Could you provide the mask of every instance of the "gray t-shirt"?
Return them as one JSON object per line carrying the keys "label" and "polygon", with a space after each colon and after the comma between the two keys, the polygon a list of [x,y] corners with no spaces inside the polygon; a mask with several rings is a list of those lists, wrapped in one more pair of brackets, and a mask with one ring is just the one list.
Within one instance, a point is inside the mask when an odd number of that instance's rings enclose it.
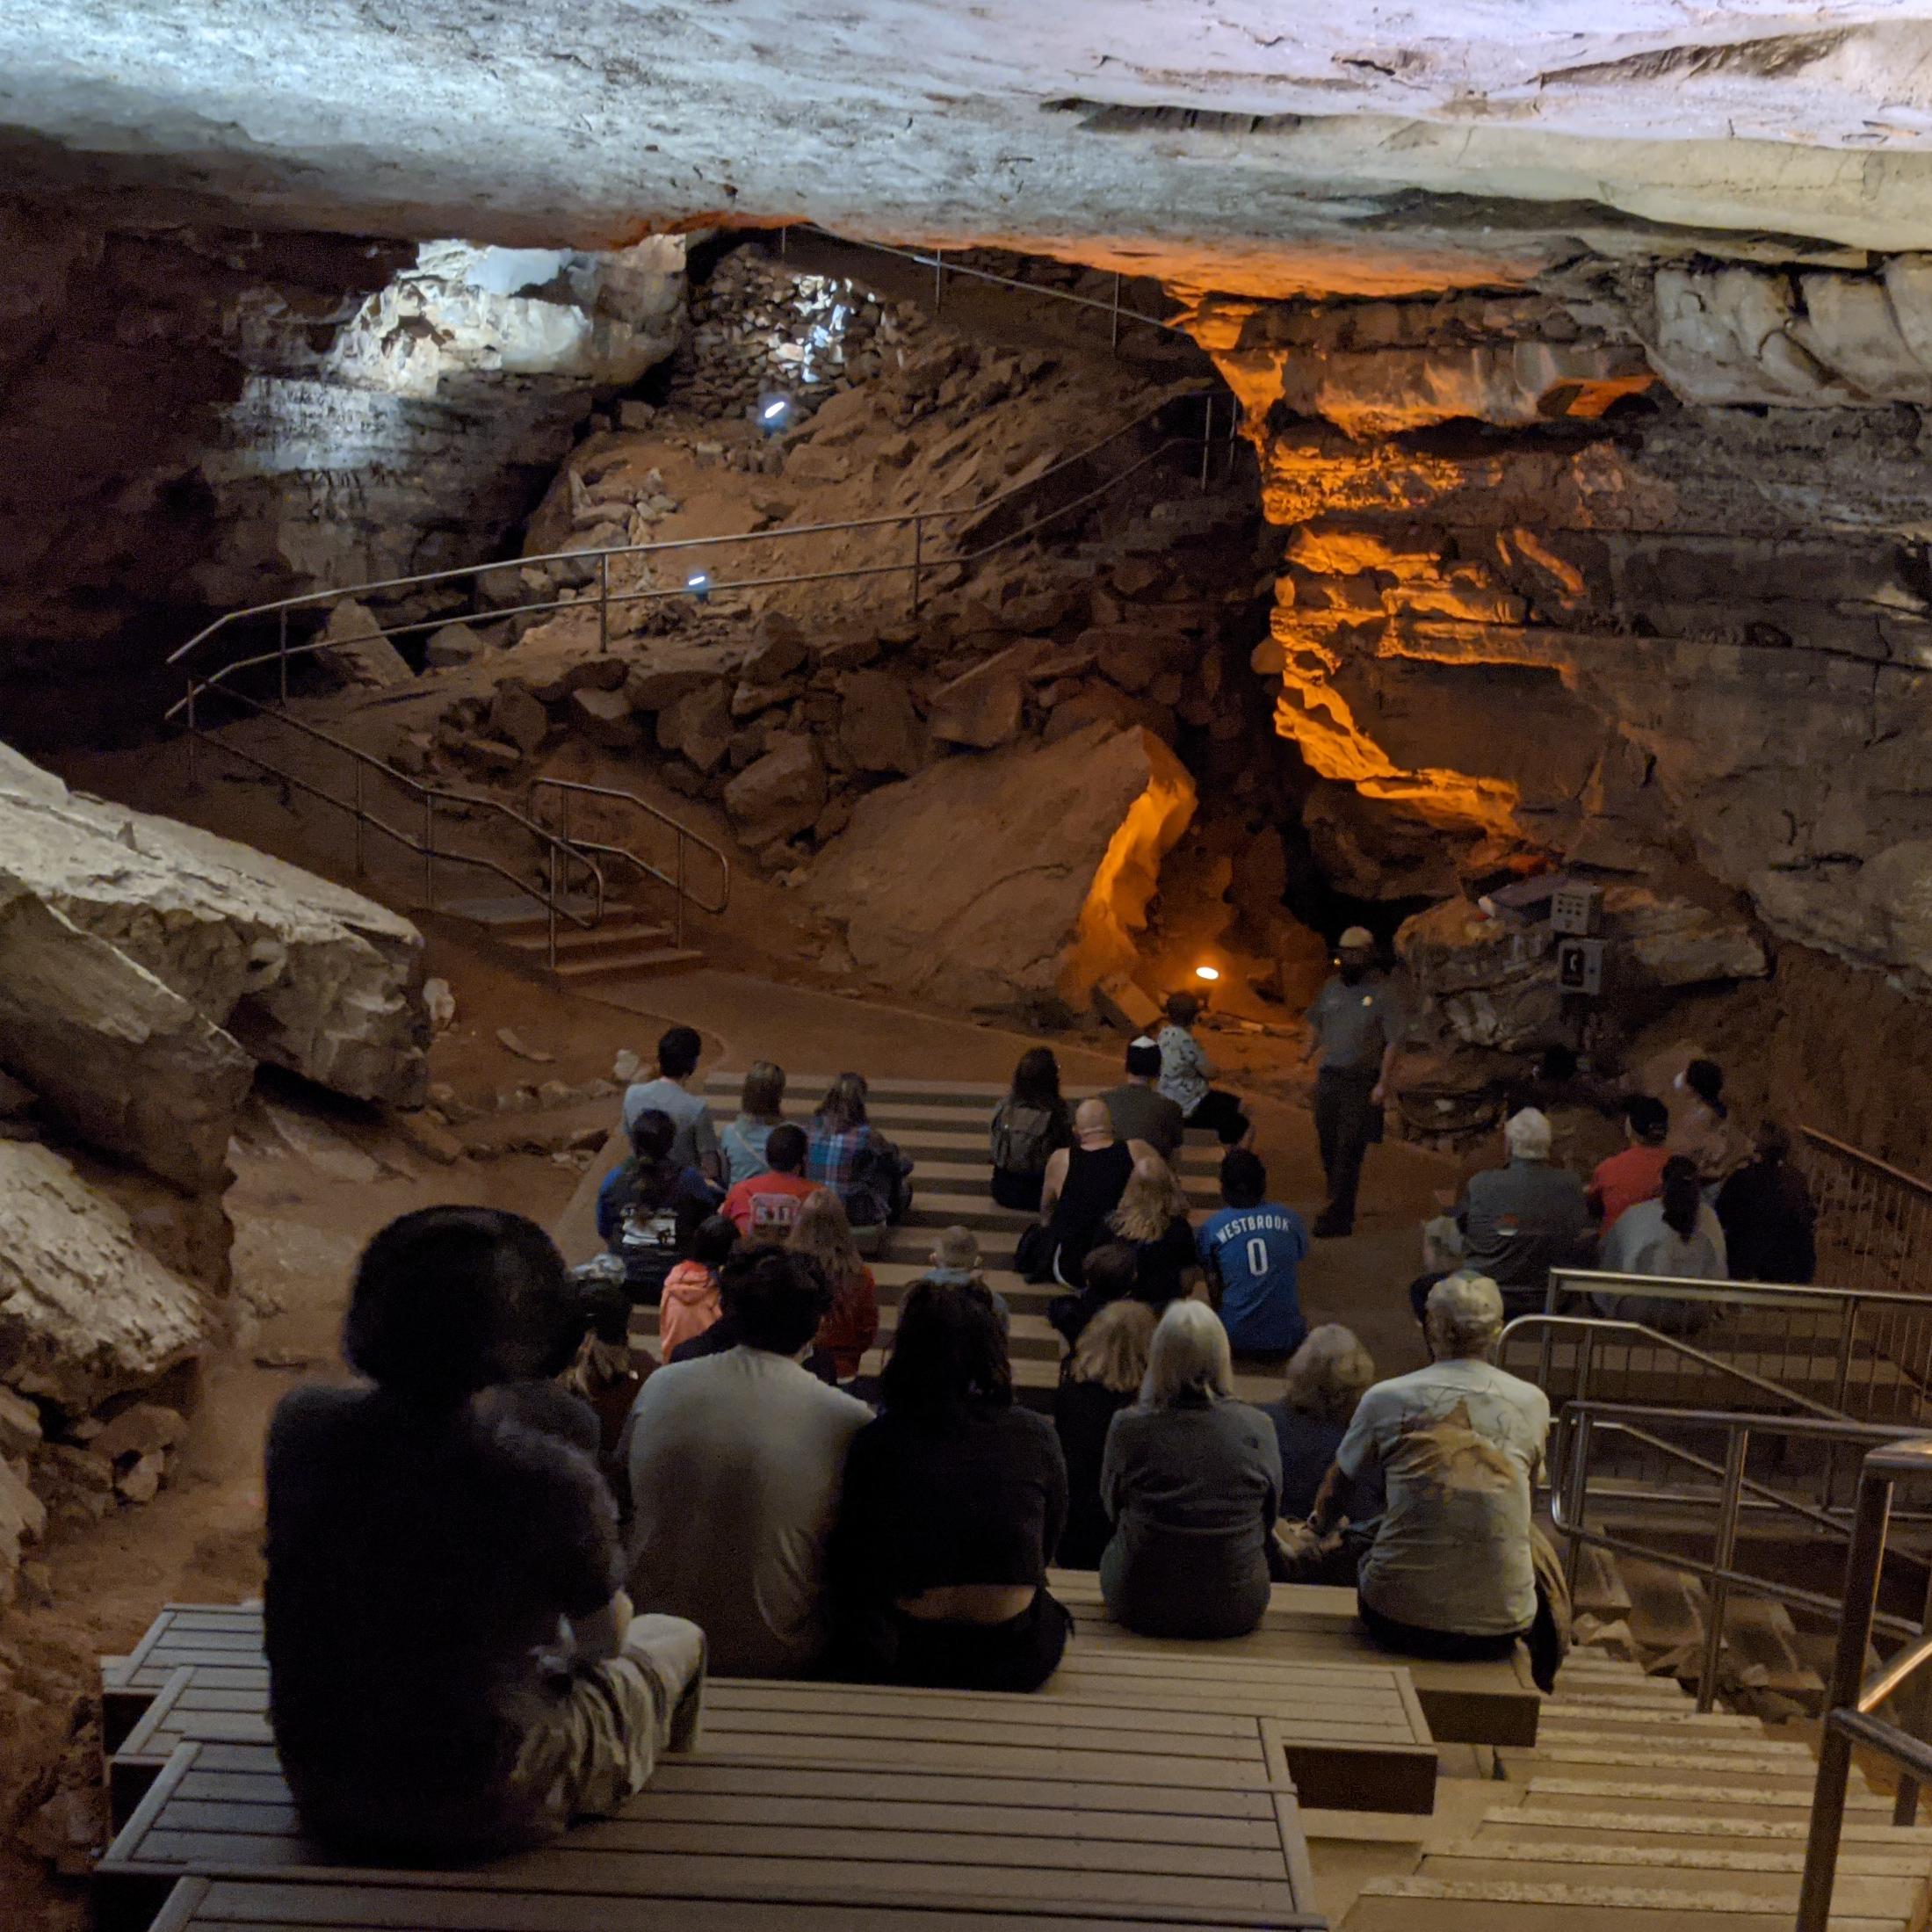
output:
{"label": "gray t-shirt", "polygon": [[626,1129],[645,1111],[655,1110],[667,1113],[677,1128],[669,1156],[673,1164],[701,1168],[706,1157],[717,1158],[720,1150],[706,1101],[669,1079],[660,1077],[627,1087],[624,1096],[623,1120]]}
{"label": "gray t-shirt", "polygon": [[1367,1072],[1378,1070],[1387,1046],[1400,1040],[1406,1023],[1403,1004],[1389,980],[1371,974],[1351,987],[1336,975],[1329,979],[1307,1010],[1306,1018],[1321,1049],[1323,1070],[1334,1072]]}
{"label": "gray t-shirt", "polygon": [[683,1615],[705,1629],[712,1670],[726,1675],[792,1676],[809,1672],[827,1644],[826,1546],[837,1511],[846,1455],[853,1436],[872,1419],[872,1410],[785,1357],[741,1345],[712,1356],[663,1366],[646,1380],[633,1412],[628,1463],[633,1505],[628,1585],[637,1610]]}
{"label": "gray t-shirt", "polygon": [[1165,1159],[1171,1159],[1182,1144],[1184,1134],[1184,1120],[1181,1107],[1157,1089],[1129,1082],[1098,1096],[1108,1108],[1117,1139],[1144,1140]]}
{"label": "gray t-shirt", "polygon": [[1427,1629],[1492,1637],[1527,1629],[1536,1617],[1536,1596],[1530,1544],[1531,1496],[1550,1424],[1549,1401],[1539,1389],[1485,1362],[1458,1358],[1376,1385],[1364,1394],[1335,1458],[1345,1478],[1355,1480],[1382,1474],[1386,1501],[1377,1539],[1362,1562],[1358,1586],[1362,1600],[1387,1618]]}
{"label": "gray t-shirt", "polygon": [[1543,1292],[1552,1267],[1577,1265],[1586,1257],[1588,1215],[1585,1191],[1580,1177],[1546,1161],[1513,1159],[1504,1167],[1478,1172],[1469,1182],[1460,1216],[1465,1235],[1464,1270],[1489,1277],[1503,1290]]}

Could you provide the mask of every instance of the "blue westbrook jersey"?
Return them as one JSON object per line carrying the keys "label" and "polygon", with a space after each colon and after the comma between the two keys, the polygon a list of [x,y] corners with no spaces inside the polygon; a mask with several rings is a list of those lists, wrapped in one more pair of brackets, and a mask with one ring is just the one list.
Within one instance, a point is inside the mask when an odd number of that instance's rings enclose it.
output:
{"label": "blue westbrook jersey", "polygon": [[1268,1354],[1297,1349],[1307,1331],[1298,1298],[1299,1264],[1308,1250],[1310,1238],[1299,1216],[1284,1206],[1264,1203],[1251,1208],[1224,1208],[1211,1217],[1198,1231],[1198,1248],[1204,1263],[1218,1272],[1223,1289],[1219,1312],[1234,1350]]}

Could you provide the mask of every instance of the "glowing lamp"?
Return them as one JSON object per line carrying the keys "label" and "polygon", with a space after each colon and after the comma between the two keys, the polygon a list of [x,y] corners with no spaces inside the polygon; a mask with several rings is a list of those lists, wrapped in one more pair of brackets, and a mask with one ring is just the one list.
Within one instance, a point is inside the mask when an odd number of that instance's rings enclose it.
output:
{"label": "glowing lamp", "polygon": [[1219,969],[1211,965],[1199,965],[1194,970],[1194,976],[1199,980],[1209,983],[1218,982],[1222,976]]}
{"label": "glowing lamp", "polygon": [[790,420],[793,407],[792,399],[785,395],[768,395],[761,399],[756,410],[756,419],[760,427],[769,434],[776,434],[786,427]]}
{"label": "glowing lamp", "polygon": [[686,578],[686,589],[697,601],[703,602],[707,599],[712,587],[712,578],[708,573],[701,570],[691,573]]}

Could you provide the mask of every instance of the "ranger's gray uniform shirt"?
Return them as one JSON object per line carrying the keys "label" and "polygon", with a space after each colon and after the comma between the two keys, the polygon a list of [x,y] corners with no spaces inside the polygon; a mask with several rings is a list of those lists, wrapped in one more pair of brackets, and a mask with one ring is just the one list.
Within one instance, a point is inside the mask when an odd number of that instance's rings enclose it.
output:
{"label": "ranger's gray uniform shirt", "polygon": [[1338,975],[1330,978],[1306,1012],[1306,1018],[1322,1050],[1322,1070],[1336,1072],[1378,1072],[1385,1051],[1400,1038],[1407,1022],[1402,1002],[1390,981],[1382,976],[1371,976],[1350,987]]}

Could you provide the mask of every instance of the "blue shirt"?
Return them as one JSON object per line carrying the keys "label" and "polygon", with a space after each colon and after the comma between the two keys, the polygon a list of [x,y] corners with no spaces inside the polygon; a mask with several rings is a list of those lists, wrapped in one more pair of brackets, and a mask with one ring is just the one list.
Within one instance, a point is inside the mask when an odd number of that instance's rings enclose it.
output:
{"label": "blue shirt", "polygon": [[1223,1286],[1219,1313],[1234,1350],[1259,1353],[1289,1352],[1298,1347],[1307,1333],[1297,1292],[1299,1264],[1308,1250],[1309,1238],[1300,1217],[1289,1208],[1266,1203],[1249,1208],[1225,1207],[1209,1218],[1198,1232],[1197,1243],[1203,1263],[1217,1273]]}

